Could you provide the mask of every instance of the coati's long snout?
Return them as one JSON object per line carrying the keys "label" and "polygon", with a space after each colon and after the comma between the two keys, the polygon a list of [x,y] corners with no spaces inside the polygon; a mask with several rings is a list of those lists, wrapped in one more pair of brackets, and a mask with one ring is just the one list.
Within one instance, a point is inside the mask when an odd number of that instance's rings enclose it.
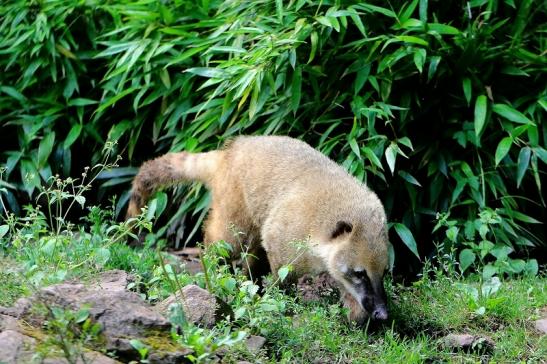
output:
{"label": "coati's long snout", "polygon": [[[341,290],[344,304],[350,308],[350,318],[358,322],[371,318],[383,321],[387,316],[383,277],[388,265],[388,243],[385,211],[378,197],[363,184],[334,162],[302,141],[287,137],[275,136],[245,137],[240,135],[222,149],[206,153],[170,153],[143,164],[134,180],[127,215],[131,217],[138,215],[149,197],[160,188],[188,181],[200,181],[205,183],[211,191],[211,206],[204,227],[204,243],[209,244],[222,240],[232,244],[234,261],[245,255],[245,267],[254,277],[253,270],[263,271],[266,264],[275,275],[282,266],[290,264],[293,268],[291,275],[294,279],[305,274],[315,275],[326,272],[337,281]],[[257,251],[265,251],[268,262],[253,258]]]}
{"label": "coati's long snout", "polygon": [[370,282],[370,278],[364,283],[366,294],[361,300],[361,304],[364,309],[368,312],[373,320],[383,321],[388,318],[387,305],[387,299],[386,294],[383,283],[383,279],[379,281],[375,282]]}

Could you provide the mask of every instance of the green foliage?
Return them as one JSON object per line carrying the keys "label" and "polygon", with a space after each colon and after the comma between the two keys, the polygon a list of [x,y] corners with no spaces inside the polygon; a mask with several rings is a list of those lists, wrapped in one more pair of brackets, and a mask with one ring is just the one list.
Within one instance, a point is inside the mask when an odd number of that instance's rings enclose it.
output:
{"label": "green foliage", "polygon": [[[538,274],[538,263],[536,259],[525,260],[508,257],[514,250],[507,232],[513,232],[515,246],[530,246],[531,242],[516,233],[522,227],[511,216],[506,214],[507,210],[501,209],[493,210],[486,207],[475,219],[459,220],[450,218],[450,213],[444,214],[439,214],[437,224],[434,231],[442,227],[446,228],[443,243],[443,250],[447,250],[452,246],[463,247],[459,254],[459,267],[462,274],[476,262],[482,270],[483,278],[488,279],[495,275],[501,275],[506,274],[510,275],[521,274],[534,275]],[[529,223],[539,223],[530,219]]]}
{"label": "green foliage", "polygon": [[[82,218],[83,223],[76,226],[67,219],[69,212],[78,204],[83,210],[86,206],[86,195],[98,173],[115,165],[108,163],[109,154],[107,150],[103,164],[97,164],[92,169],[86,168],[80,179],[52,177],[46,186],[38,185],[38,197],[45,200],[47,207],[43,208],[38,202],[35,206],[29,205],[24,207],[25,214],[20,217],[6,211],[5,223],[0,232],[0,253],[9,255],[22,264],[25,272],[20,272],[32,287],[38,287],[59,282],[72,277],[87,277],[103,269],[116,268],[131,271],[143,279],[152,279],[150,272],[158,262],[153,249],[145,248],[140,251],[131,249],[126,245],[127,239],[136,239],[133,229],[150,229],[150,221],[143,216],[120,223],[113,223],[114,207],[107,211],[95,206],[88,209],[88,215]],[[5,207],[3,198],[0,194],[0,206]],[[10,271],[6,270],[5,274],[9,276]]]}
{"label": "green foliage", "polygon": [[[123,192],[115,211],[119,215],[127,199],[127,190],[137,164],[155,154],[173,150],[203,151],[217,147],[224,140],[238,134],[288,134],[305,140],[340,163],[351,173],[369,185],[382,197],[395,230],[394,243],[403,242],[415,255],[428,256],[437,240],[463,249],[461,266],[466,268],[480,248],[470,245],[473,239],[445,239],[444,230],[434,230],[431,221],[438,213],[450,215],[460,229],[484,213],[495,212],[500,218],[488,240],[526,256],[526,249],[546,239],[543,230],[530,225],[545,212],[541,184],[542,165],[547,161],[545,114],[547,107],[544,8],[531,1],[502,1],[440,2],[413,0],[391,2],[323,1],[165,1],[11,1],[0,4],[0,118],[6,178],[0,187],[10,208],[16,212],[25,194],[34,197],[40,184],[56,174],[71,176],[82,161],[99,162],[102,146],[109,140],[119,141],[116,151],[125,157],[124,166],[102,173],[98,197],[109,191]],[[196,219],[196,228],[186,234],[190,239],[205,216],[208,197],[200,185],[176,190],[174,203],[167,206],[165,194],[156,201],[155,217],[168,210],[169,219],[157,235],[184,228],[178,225],[182,217]]]}
{"label": "green foliage", "polygon": [[28,287],[20,283],[20,278],[21,274],[16,263],[12,259],[5,257],[0,251],[0,265],[2,266],[2,270],[0,273],[0,285],[2,293],[0,297],[0,306],[6,307],[10,306],[21,296],[28,293]]}
{"label": "green foliage", "polygon": [[130,339],[130,345],[137,350],[139,354],[141,357],[141,361],[146,362],[146,358],[148,354],[149,350],[147,346],[140,341],[136,339],[132,339],[131,341]]}
{"label": "green foliage", "polygon": [[48,355],[57,353],[55,351],[60,351],[69,364],[87,360],[84,355],[85,351],[85,346],[91,346],[96,345],[99,340],[99,334],[101,329],[101,325],[97,323],[93,323],[89,317],[89,311],[86,307],[76,311],[64,310],[57,307],[44,306],[44,310],[48,313],[46,315],[47,319],[44,324],[45,331],[48,335],[44,341],[40,343],[37,349],[39,357],[47,358]]}

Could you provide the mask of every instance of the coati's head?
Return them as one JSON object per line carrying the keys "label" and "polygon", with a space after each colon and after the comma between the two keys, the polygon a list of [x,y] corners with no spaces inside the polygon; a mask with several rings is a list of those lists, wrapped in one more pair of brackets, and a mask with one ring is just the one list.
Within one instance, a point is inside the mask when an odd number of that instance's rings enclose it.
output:
{"label": "coati's head", "polygon": [[388,248],[388,241],[385,214],[383,213],[376,214],[365,221],[359,219],[355,221],[348,220],[339,220],[332,228],[329,238],[328,251],[324,251],[322,255],[326,260],[328,270],[332,277],[340,283],[366,313],[365,317],[360,317],[358,321],[364,321],[369,317],[375,320],[386,320],[388,316],[385,291],[383,283],[383,279],[389,267]]}

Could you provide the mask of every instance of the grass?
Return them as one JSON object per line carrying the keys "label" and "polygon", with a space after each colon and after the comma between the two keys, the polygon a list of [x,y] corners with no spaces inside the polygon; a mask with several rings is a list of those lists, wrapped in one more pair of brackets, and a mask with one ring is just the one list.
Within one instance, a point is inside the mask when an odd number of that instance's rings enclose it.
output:
{"label": "grass", "polygon": [[[476,315],[463,290],[454,287],[457,283],[474,286],[479,285],[474,279],[456,280],[440,276],[434,280],[420,281],[411,287],[396,286],[393,290],[390,310],[393,320],[391,324],[372,332],[350,327],[344,322],[341,310],[335,305],[297,305],[297,318],[277,327],[270,334],[272,345],[270,351],[280,362],[356,362],[414,363],[429,362],[475,362],[487,359],[496,362],[540,362],[547,354],[546,339],[533,332],[532,321],[537,318],[541,308],[547,306],[547,295],[544,278],[539,277],[504,281],[496,296],[500,304],[480,315]],[[479,354],[459,352],[454,353],[442,347],[440,338],[449,333],[464,333],[490,337],[497,343],[493,352],[485,356]]]}
{"label": "grass", "polygon": [[17,268],[17,264],[11,258],[0,255],[0,267],[2,267],[0,271],[0,292],[3,292],[0,296],[0,306],[9,306],[13,304],[17,298],[26,294],[27,290],[24,284],[22,284],[21,274]]}
{"label": "grass", "polygon": [[[216,336],[242,329],[249,333],[263,335],[267,340],[267,346],[258,355],[247,352],[241,343],[230,346],[225,361],[246,359],[254,362],[273,363],[390,363],[397,362],[412,363],[435,362],[542,362],[547,354],[547,341],[533,330],[533,322],[547,305],[547,295],[544,276],[510,279],[502,281],[498,291],[491,295],[474,301],[469,288],[481,288],[479,280],[476,276],[461,279],[450,277],[438,271],[424,275],[422,279],[407,287],[395,285],[390,288],[390,323],[382,327],[359,328],[346,324],[344,310],[332,299],[314,303],[303,303],[292,295],[273,289],[261,298],[257,294],[250,303],[246,300],[250,296],[239,294],[246,281],[242,276],[234,275],[222,266],[216,266],[218,260],[211,258],[206,263],[216,270],[217,274],[210,277],[214,292],[230,303],[234,310],[243,307],[259,316],[234,323],[221,322],[211,331],[193,328],[196,338],[213,342]],[[92,252],[97,247],[81,236],[70,240],[62,251],[49,255],[29,244],[23,248],[8,247],[0,257],[0,265],[4,267],[0,273],[0,305],[7,306],[32,291],[30,284],[46,285],[68,278],[89,278],[103,270],[123,269],[139,277],[141,293],[153,302],[169,294],[172,289],[161,268],[156,250],[148,248],[133,249],[120,242],[109,246],[110,258],[103,266],[92,260],[83,260],[80,254]],[[493,351],[485,353],[453,352],[442,345],[441,338],[449,333],[464,333],[490,337],[496,343]],[[268,314],[260,305],[263,298],[281,306]],[[193,280],[203,285],[203,276],[192,277],[180,272],[178,278],[185,284]],[[226,291],[221,285],[229,278],[236,279],[239,290]],[[70,274],[60,276],[57,271],[69,268]],[[33,269],[27,269],[38,262],[42,265]],[[214,346],[204,344],[205,352]],[[171,265],[167,265],[168,271],[174,274]],[[484,313],[476,312],[484,305]],[[58,265],[62,257],[64,265]]]}
{"label": "grass", "polygon": [[[18,298],[29,294],[37,288],[71,279],[90,280],[103,270],[120,269],[130,272],[136,279],[130,288],[153,304],[174,293],[179,285],[194,283],[206,288],[230,305],[234,313],[230,320],[219,321],[212,330],[195,326],[176,315],[169,319],[184,333],[173,330],[167,344],[191,348],[194,352],[193,362],[206,362],[221,350],[225,351],[223,362],[236,362],[243,359],[256,363],[367,363],[495,362],[500,363],[512,362],[541,363],[547,356],[547,339],[534,331],[533,321],[546,312],[547,298],[545,270],[538,275],[518,276],[501,280],[496,276],[486,279],[476,273],[463,277],[456,273],[456,264],[445,255],[436,267],[426,263],[421,279],[408,286],[386,283],[389,299],[390,321],[382,327],[356,327],[346,322],[346,313],[335,298],[324,298],[321,302],[305,303],[289,291],[283,291],[272,281],[262,289],[239,272],[221,263],[228,254],[229,245],[221,242],[206,249],[200,258],[205,272],[190,275],[180,268],[180,262],[161,250],[163,243],[155,233],[149,233],[143,247],[133,248],[126,244],[132,237],[132,227],[150,228],[147,212],[133,221],[118,223],[113,221],[114,209],[89,208],[87,216],[76,226],[63,219],[47,219],[39,207],[28,206],[25,218],[8,214],[4,225],[0,225],[0,306],[10,306]],[[455,351],[443,345],[443,337],[450,333],[469,334],[492,339],[495,343],[493,350]],[[50,326],[62,331],[62,337],[76,341],[73,345],[63,341],[65,347],[81,348],[82,338],[77,335],[67,335],[66,323],[79,315],[63,311],[60,320],[53,318]],[[250,353],[242,340],[250,334],[264,336],[268,342],[259,353]],[[61,192],[50,186],[44,193],[62,196]],[[64,203],[57,203],[58,216],[63,216]],[[57,345],[55,340],[45,340],[48,345]]]}

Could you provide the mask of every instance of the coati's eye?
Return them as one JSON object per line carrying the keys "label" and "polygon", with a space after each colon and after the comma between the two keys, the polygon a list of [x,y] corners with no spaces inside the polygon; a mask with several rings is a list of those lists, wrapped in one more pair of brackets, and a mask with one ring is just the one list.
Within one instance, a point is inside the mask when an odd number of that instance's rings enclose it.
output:
{"label": "coati's eye", "polygon": [[363,285],[365,289],[365,290],[369,291],[372,290],[372,287],[370,279],[366,271],[367,270],[351,270],[350,273],[350,280],[356,285]]}
{"label": "coati's eye", "polygon": [[355,282],[356,283],[361,283],[366,280],[368,279],[368,277],[365,270],[352,270],[351,273],[351,280]]}

